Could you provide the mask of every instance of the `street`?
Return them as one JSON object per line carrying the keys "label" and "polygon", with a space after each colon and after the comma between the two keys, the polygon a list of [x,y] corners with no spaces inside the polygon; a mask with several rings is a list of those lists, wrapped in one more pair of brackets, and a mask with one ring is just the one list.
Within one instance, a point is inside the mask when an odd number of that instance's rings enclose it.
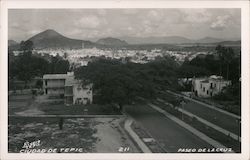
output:
{"label": "street", "polygon": [[240,133],[239,132],[239,129],[238,124],[236,120],[236,118],[231,117],[215,110],[208,108],[202,105],[195,102],[187,101],[189,102],[184,105],[184,109],[206,120],[218,126],[236,134]]}
{"label": "street", "polygon": [[207,143],[180,126],[178,124],[164,116],[164,115],[156,111],[150,107],[145,104],[145,105],[141,104],[143,105],[136,105],[126,106],[125,109],[127,113],[137,121],[137,123],[141,124],[152,136],[154,138],[161,144],[164,149],[168,152],[176,153],[180,148],[186,148],[190,149],[195,148],[195,149],[204,148],[212,148],[212,146],[208,144]]}
{"label": "street", "polygon": [[236,118],[218,111],[207,107],[206,106],[196,102],[188,100],[187,99],[185,104],[184,104],[182,109],[183,109],[206,120],[220,127],[238,135],[240,130],[238,125],[239,125],[237,120]]}

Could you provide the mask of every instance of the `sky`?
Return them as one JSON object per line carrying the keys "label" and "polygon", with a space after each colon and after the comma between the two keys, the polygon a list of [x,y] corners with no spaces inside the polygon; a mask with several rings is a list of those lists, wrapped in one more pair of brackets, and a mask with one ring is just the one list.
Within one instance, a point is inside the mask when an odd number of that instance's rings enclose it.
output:
{"label": "sky", "polygon": [[241,35],[241,18],[240,9],[206,9],[200,8],[202,9],[10,9],[8,17],[8,33],[9,39],[19,42],[22,40],[26,40],[36,34],[48,29],[53,29],[67,37],[72,38],[85,40],[102,38],[105,37],[114,37],[118,38],[123,37],[127,37],[176,36],[180,36],[192,39],[198,39],[206,37],[222,38],[230,40],[233,39],[240,39]]}

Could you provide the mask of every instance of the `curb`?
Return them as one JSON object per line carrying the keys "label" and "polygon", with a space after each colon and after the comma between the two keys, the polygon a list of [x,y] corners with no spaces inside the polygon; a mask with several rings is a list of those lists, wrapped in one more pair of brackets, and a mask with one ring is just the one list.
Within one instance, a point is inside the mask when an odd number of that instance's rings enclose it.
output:
{"label": "curb", "polygon": [[[241,137],[237,137],[239,136],[231,132],[216,125],[196,115],[192,113],[182,109],[183,108],[179,108],[178,111],[179,111],[184,114],[185,114],[190,117],[194,117],[202,123],[222,133],[227,136],[230,135],[230,137],[237,141],[239,140],[241,143]],[[171,104],[170,104],[161,99],[158,99],[158,100],[166,105],[173,105]]]}
{"label": "curb", "polygon": [[132,129],[131,126],[133,122],[133,120],[131,119],[127,119],[125,122],[124,127],[129,134],[137,144],[139,146],[143,153],[152,153],[151,151],[139,137]]}
{"label": "curb", "polygon": [[241,119],[241,116],[239,116],[235,114],[229,112],[225,110],[221,109],[217,107],[215,107],[211,105],[200,101],[186,96],[184,95],[178,94],[171,91],[166,91],[166,92],[177,96],[182,97],[189,100],[199,104],[204,105],[204,106],[209,108],[212,109],[213,109],[224,114],[225,114],[234,118]]}
{"label": "curb", "polygon": [[216,148],[228,148],[226,147],[220,143],[209,137],[201,132],[197,130],[191,126],[182,121],[160,108],[155,105],[149,103],[148,105],[159,112],[165,115],[166,117],[170,119],[176,123],[189,131],[198,137],[206,142],[212,146]]}

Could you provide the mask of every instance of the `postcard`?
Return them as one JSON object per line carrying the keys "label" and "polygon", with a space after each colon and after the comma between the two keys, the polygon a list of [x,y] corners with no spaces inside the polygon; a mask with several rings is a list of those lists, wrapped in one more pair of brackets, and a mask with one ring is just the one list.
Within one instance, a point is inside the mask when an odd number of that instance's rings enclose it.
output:
{"label": "postcard", "polygon": [[249,1],[243,1],[62,1],[12,1],[1,1],[1,138],[1,159],[7,160],[16,159],[148,159],[221,159],[227,160],[240,159],[245,160],[249,159],[249,31]]}

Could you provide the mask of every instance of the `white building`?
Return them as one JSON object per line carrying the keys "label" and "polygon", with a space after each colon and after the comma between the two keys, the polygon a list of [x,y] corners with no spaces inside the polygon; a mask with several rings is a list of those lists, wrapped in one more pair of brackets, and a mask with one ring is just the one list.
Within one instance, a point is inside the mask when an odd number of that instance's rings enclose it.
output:
{"label": "white building", "polygon": [[64,98],[64,101],[66,105],[79,104],[91,104],[93,100],[92,89],[92,84],[90,83],[85,83],[85,84],[81,81],[80,80],[76,80],[73,72],[69,72],[66,74],[47,74],[43,76],[43,82],[44,94],[50,96],[61,98]]}
{"label": "white building", "polygon": [[92,84],[86,83],[85,85],[82,81],[78,80],[77,81],[74,77],[70,77],[66,79],[65,84],[65,103],[66,105],[77,104],[91,104],[93,100],[92,89]]}
{"label": "white building", "polygon": [[45,74],[43,77],[43,84],[44,94],[46,95],[63,98],[64,96],[65,79],[68,77],[68,74]]}
{"label": "white building", "polygon": [[228,86],[231,85],[231,81],[227,80],[224,80],[221,76],[217,76],[213,75],[212,76],[203,78],[193,78],[192,83],[192,91],[196,96],[201,97],[211,97],[221,92],[223,88]]}

